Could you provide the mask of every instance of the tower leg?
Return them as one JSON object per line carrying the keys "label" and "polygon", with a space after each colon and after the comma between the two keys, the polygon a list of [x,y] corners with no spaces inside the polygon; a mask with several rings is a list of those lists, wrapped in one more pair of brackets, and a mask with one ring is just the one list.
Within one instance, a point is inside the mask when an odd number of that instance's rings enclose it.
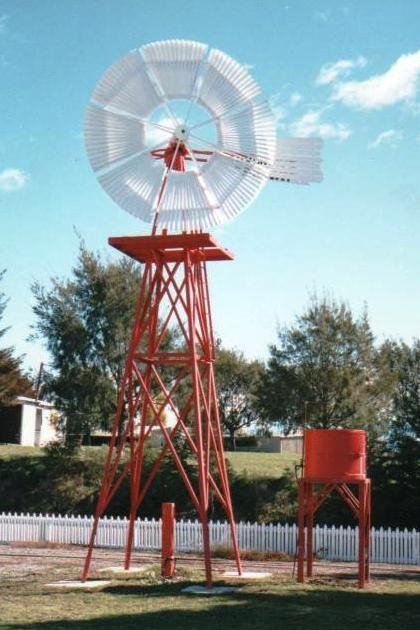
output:
{"label": "tower leg", "polygon": [[359,483],[359,575],[358,580],[359,588],[364,588],[365,584],[369,579],[369,565],[370,543],[370,514],[371,510],[370,501],[370,480],[366,480]]}
{"label": "tower leg", "polygon": [[130,509],[129,521],[127,533],[126,546],[125,550],[124,563],[124,569],[126,570],[130,569],[132,552],[134,540],[134,532],[136,516],[136,512]]}
{"label": "tower leg", "polygon": [[366,527],[366,484],[360,481],[359,486],[359,541],[358,564],[358,582],[359,588],[364,588],[365,584],[365,561]]}
{"label": "tower leg", "polygon": [[222,431],[217,402],[217,395],[216,391],[213,364],[211,364],[209,374],[209,385],[214,405],[215,423],[212,437],[215,443],[214,447],[216,455],[219,473],[226,501],[226,512],[230,528],[231,538],[238,575],[242,575],[242,566],[234,516],[233,508],[230,489],[227,469],[224,451]]}
{"label": "tower leg", "polygon": [[204,556],[205,572],[206,588],[212,588],[212,575],[211,558],[210,535],[207,514],[203,514],[201,517],[202,537],[203,541],[203,548]]}
{"label": "tower leg", "polygon": [[237,539],[236,526],[234,519],[233,510],[231,505],[228,514],[228,519],[230,528],[232,544],[234,553],[236,567],[237,567],[238,576],[242,575],[242,564],[240,556],[239,544]]}
{"label": "tower leg", "polygon": [[305,485],[307,486],[306,491],[307,518],[306,520],[307,524],[306,547],[307,576],[312,578],[313,570],[313,522],[314,518],[313,503],[313,486],[310,482]]}
{"label": "tower leg", "polygon": [[81,582],[85,582],[88,576],[92,557],[93,549],[96,537],[97,529],[99,520],[99,516],[95,516],[94,521],[91,532],[89,541],[88,550],[85,560],[81,575]]}
{"label": "tower leg", "polygon": [[306,507],[305,502],[306,496],[306,482],[302,479],[298,479],[298,527],[297,550],[297,578],[298,582],[303,583],[304,581],[304,571],[305,549],[306,544],[305,537],[305,523]]}
{"label": "tower leg", "polygon": [[[137,448],[136,454],[131,456],[134,457],[130,472],[130,509],[125,551],[124,562],[124,569],[129,570],[131,563],[131,558],[133,549],[135,524],[139,505],[140,484],[142,467],[144,432],[145,431],[141,430],[139,440],[140,442]],[[134,435],[132,435],[130,447],[133,452],[134,445]]]}
{"label": "tower leg", "polygon": [[365,579],[367,583],[370,579],[370,553],[371,531],[371,479],[367,480],[366,513],[366,525],[365,548]]}
{"label": "tower leg", "polygon": [[[88,545],[88,550],[83,567],[81,575],[81,581],[85,582],[89,574],[92,557],[100,518],[101,518],[105,511],[109,501],[109,481],[111,470],[111,448],[110,446],[107,459],[104,470],[102,482],[92,527]],[[115,439],[115,433],[113,436],[113,442]]]}

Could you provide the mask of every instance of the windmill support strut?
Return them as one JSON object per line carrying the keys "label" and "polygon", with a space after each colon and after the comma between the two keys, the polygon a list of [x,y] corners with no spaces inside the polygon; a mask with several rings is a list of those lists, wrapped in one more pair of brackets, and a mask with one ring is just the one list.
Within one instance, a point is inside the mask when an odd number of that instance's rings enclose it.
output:
{"label": "windmill support strut", "polygon": [[[89,544],[81,578],[84,582],[88,576],[99,522],[124,479],[128,477],[130,486],[130,503],[124,567],[129,570],[135,534],[135,523],[139,509],[165,456],[171,455],[201,522],[206,584],[209,589],[212,585],[212,576],[208,517],[211,495],[218,499],[227,514],[238,574],[242,574],[218,408],[214,372],[215,355],[206,264],[208,260],[232,260],[232,254],[219,246],[212,236],[203,233],[170,235],[164,234],[156,236],[110,238],[110,244],[144,265],[134,324],[118,399],[117,409]],[[146,475],[143,466],[145,444],[154,429],[159,429],[163,438],[163,444],[150,471]],[[175,330],[178,336],[178,348],[171,350],[166,345],[168,334]],[[170,409],[176,419],[171,429],[164,424],[165,409]],[[182,458],[179,447],[180,442],[189,450],[188,463]],[[191,474],[191,461],[194,461],[196,474]]]}

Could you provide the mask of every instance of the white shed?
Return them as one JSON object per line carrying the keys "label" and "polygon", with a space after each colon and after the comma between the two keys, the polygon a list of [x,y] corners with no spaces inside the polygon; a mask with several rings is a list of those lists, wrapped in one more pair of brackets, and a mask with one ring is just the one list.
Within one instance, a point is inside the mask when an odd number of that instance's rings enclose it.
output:
{"label": "white shed", "polygon": [[59,440],[60,436],[56,428],[57,413],[54,409],[52,404],[48,402],[21,396],[17,398],[16,404],[0,409],[0,443],[19,444],[23,446],[42,446],[50,442]]}

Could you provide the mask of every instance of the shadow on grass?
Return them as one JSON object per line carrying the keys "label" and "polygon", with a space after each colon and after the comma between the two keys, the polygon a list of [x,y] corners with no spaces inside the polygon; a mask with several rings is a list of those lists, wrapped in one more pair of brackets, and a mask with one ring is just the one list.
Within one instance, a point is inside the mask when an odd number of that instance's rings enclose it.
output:
{"label": "shadow on grass", "polygon": [[[257,592],[239,591],[222,596],[198,596],[182,594],[181,590],[187,582],[174,584],[154,586],[129,585],[111,586],[101,592],[102,596],[110,595],[109,609],[117,608],[115,596],[139,596],[139,608],[146,597],[155,599],[154,610],[141,613],[110,614],[88,619],[46,621],[38,623],[0,624],[4,630],[121,630],[130,629],[155,630],[166,627],[172,630],[214,630],[215,626],[222,630],[236,629],[245,630],[295,629],[304,630],[352,630],[356,628],[374,630],[408,630],[420,628],[420,597],[413,593],[386,593],[313,587],[300,590],[274,583],[258,586]],[[161,598],[170,598],[167,602],[159,601]]]}
{"label": "shadow on grass", "polygon": [[399,570],[394,573],[391,571],[385,571],[375,570],[372,578],[373,580],[390,581],[416,581],[420,582],[420,574],[419,570],[411,570],[405,566],[403,570]]}
{"label": "shadow on grass", "polygon": [[[420,571],[416,569],[403,568],[399,567],[394,573],[391,569],[382,570],[375,568],[371,573],[371,585],[378,581],[383,582],[405,582],[416,581],[420,583]],[[330,584],[347,583],[355,588],[357,587],[358,579],[358,572],[341,571],[340,569],[331,571],[319,570],[315,567],[313,581],[318,580],[326,585]]]}

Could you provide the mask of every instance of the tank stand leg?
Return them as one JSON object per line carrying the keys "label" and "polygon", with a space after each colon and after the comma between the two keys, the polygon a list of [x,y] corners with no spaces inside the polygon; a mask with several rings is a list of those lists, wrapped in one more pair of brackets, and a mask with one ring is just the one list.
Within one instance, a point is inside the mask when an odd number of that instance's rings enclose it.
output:
{"label": "tank stand leg", "polygon": [[303,479],[298,479],[298,526],[297,549],[297,578],[298,582],[303,583],[304,581],[304,571],[305,549],[306,544],[305,537],[305,505],[306,483]]}
{"label": "tank stand leg", "polygon": [[306,484],[306,508],[307,516],[306,520],[307,524],[306,545],[306,553],[307,571],[306,573],[308,577],[312,577],[313,573],[313,522],[314,518],[313,501],[313,486],[310,482]]}
{"label": "tank stand leg", "polygon": [[358,582],[359,588],[364,588],[366,583],[369,579],[370,527],[370,480],[364,480],[359,483],[359,543]]}

